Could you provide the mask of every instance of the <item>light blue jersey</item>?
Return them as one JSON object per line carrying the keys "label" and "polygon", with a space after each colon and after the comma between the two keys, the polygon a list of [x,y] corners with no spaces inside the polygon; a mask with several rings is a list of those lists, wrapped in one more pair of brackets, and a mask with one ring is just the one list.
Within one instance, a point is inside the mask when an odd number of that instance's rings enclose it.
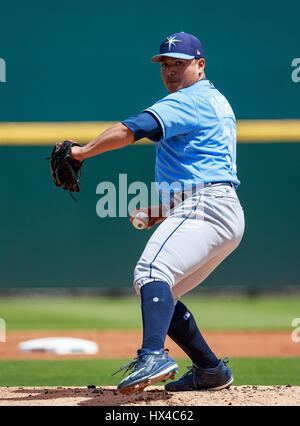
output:
{"label": "light blue jersey", "polygon": [[[156,181],[159,188],[163,190],[163,182],[172,185],[173,189],[178,190],[205,183],[224,181],[232,182],[236,187],[240,184],[236,174],[236,120],[231,107],[226,99],[213,85],[209,80],[203,79],[189,87],[180,90],[165,97],[146,110],[154,115],[159,121],[162,127],[163,136],[156,144]],[[173,188],[177,181],[178,189]]]}

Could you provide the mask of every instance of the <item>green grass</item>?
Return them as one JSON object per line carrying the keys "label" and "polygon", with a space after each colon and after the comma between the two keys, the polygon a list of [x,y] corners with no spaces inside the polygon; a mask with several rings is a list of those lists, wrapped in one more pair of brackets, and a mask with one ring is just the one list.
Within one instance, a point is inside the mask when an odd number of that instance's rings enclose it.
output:
{"label": "green grass", "polygon": [[[139,299],[135,297],[118,298],[96,297],[92,298],[66,297],[61,298],[55,297],[38,297],[26,298],[0,298],[0,317],[6,321],[7,330],[52,330],[109,329],[141,329],[142,324]],[[196,295],[182,298],[183,302],[191,309],[200,327],[207,330],[290,330],[293,318],[299,318],[300,296],[262,297],[253,298],[241,297],[212,297]]]}
{"label": "green grass", "polygon": [[[86,386],[90,385],[101,386],[116,385],[121,381],[122,373],[112,376],[112,374],[128,361],[124,360],[70,360],[48,361],[0,361],[0,386]],[[239,359],[230,359],[230,366],[233,372],[235,380],[234,385],[300,385],[300,358],[279,358]],[[191,364],[186,360],[177,360],[179,367],[179,372],[178,377],[187,371],[185,367]]]}
{"label": "green grass", "polygon": [[[0,318],[5,319],[7,330],[62,330],[141,329],[142,325],[139,299],[135,297],[118,298],[96,297],[34,297],[20,298],[0,298]],[[300,296],[264,297],[251,298],[243,297],[212,297],[196,295],[182,298],[183,302],[191,309],[201,329],[212,330],[291,330],[292,318],[299,318]],[[122,378],[122,374],[112,376],[127,360],[95,360],[19,361],[0,360],[0,386],[85,386],[93,384],[97,386],[117,385]],[[235,385],[300,385],[300,358],[276,358],[242,359],[236,358],[229,361],[235,377]],[[186,366],[191,364],[189,360],[178,360],[179,376],[186,371]]]}

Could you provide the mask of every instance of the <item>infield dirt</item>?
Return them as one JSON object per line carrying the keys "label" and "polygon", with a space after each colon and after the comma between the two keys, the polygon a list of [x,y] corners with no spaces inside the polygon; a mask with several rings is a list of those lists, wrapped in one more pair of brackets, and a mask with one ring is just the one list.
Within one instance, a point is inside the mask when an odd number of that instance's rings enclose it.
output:
{"label": "infield dirt", "polygon": [[[32,339],[44,337],[76,337],[91,340],[97,342],[100,351],[95,355],[63,355],[64,359],[71,358],[75,359],[84,358],[96,358],[100,359],[107,358],[111,359],[130,358],[134,357],[138,348],[140,347],[142,339],[142,333],[138,331],[118,331],[114,330],[96,331],[81,330],[83,331],[15,331],[7,332],[6,343],[2,343],[0,347],[0,359],[56,359],[60,356],[53,354],[36,352],[32,353],[28,353],[20,352],[18,345],[21,342]],[[296,357],[300,355],[300,343],[293,342],[290,331],[212,331],[206,331],[204,334],[205,339],[219,357]],[[184,353],[171,339],[167,338],[165,347],[170,350],[170,356],[177,358],[187,358]]]}

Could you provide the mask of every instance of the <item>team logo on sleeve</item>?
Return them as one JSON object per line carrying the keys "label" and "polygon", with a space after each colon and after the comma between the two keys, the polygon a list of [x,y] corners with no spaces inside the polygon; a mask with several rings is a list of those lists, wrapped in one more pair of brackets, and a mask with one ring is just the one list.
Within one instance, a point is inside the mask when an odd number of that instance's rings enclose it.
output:
{"label": "team logo on sleeve", "polygon": [[167,44],[168,44],[169,50],[170,51],[172,46],[176,46],[176,42],[182,42],[182,40],[177,40],[176,37],[172,36],[171,36],[167,37],[166,45]]}
{"label": "team logo on sleeve", "polygon": [[186,320],[188,320],[189,316],[190,318],[190,313],[188,310],[185,315],[182,317]]}

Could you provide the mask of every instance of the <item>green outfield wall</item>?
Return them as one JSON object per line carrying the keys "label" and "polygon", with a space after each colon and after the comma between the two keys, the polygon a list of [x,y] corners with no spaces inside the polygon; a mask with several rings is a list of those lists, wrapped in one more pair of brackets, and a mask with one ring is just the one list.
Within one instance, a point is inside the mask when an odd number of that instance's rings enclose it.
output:
{"label": "green outfield wall", "polygon": [[[0,147],[2,210],[2,226],[0,252],[1,275],[0,288],[21,287],[61,287],[130,288],[132,281],[134,267],[152,231],[138,231],[133,228],[127,217],[117,218],[99,218],[96,213],[96,205],[101,196],[95,192],[100,181],[112,181],[118,190],[120,173],[128,175],[128,186],[135,181],[145,181],[149,186],[154,177],[155,147],[150,145],[135,145],[85,161],[81,192],[77,197],[79,202],[74,202],[66,191],[56,188],[51,179],[48,163],[45,159],[52,147]],[[246,226],[243,240],[239,247],[205,282],[205,286],[245,286],[249,288],[263,288],[267,286],[299,286],[299,211],[300,207],[299,172],[300,143],[287,143],[267,144],[238,144],[239,177],[242,182],[238,193],[245,212]],[[134,197],[129,194],[128,201]]]}
{"label": "green outfield wall", "polygon": [[206,75],[229,100],[238,120],[238,172],[241,183],[238,193],[245,211],[246,223],[245,235],[240,246],[205,282],[206,287],[282,288],[299,286],[299,231],[300,85],[299,1],[292,0],[279,4],[267,0],[247,2],[158,1],[102,2],[96,0],[43,2],[29,1],[0,4],[0,150],[1,200],[0,289],[60,287],[129,288],[132,282],[134,267],[152,231],[136,231],[126,217],[100,219],[95,212],[99,196],[95,189],[100,181],[112,181],[118,186],[119,174],[127,174],[129,183],[143,180],[149,185],[154,179],[155,149],[152,144],[138,144],[88,160],[84,166],[81,192],[76,204],[66,191],[56,189],[52,181],[46,158],[57,140],[78,137],[79,142],[86,142],[103,128],[99,123],[115,122],[137,113],[166,95],[160,76],[159,65],[150,63],[150,57],[158,52],[160,41],[173,32],[184,31],[195,34],[202,40],[206,61]]}
{"label": "green outfield wall", "polygon": [[300,76],[300,64],[292,66],[293,60],[300,57],[299,28],[300,2],[296,0],[275,3],[271,0],[244,2],[236,0],[205,2],[194,0],[181,0],[149,1],[140,0],[105,2],[97,0],[54,0],[50,2],[29,1],[2,2],[0,9],[0,57],[6,61],[6,83],[0,83],[0,121],[117,121],[133,115],[152,104],[166,93],[160,77],[159,65],[150,63],[150,57],[158,52],[160,42],[171,33],[182,31],[193,33],[201,39],[205,53],[207,77],[229,98],[238,119],[267,119],[300,118],[300,84],[293,81],[292,77]]}

